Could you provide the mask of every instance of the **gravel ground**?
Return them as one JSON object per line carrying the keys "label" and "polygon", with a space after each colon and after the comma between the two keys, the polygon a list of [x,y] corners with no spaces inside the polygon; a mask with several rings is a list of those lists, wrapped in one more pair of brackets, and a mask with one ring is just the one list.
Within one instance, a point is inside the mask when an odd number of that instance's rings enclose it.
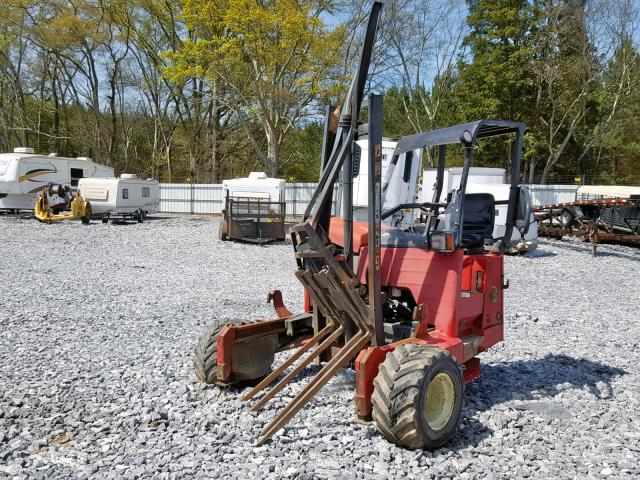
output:
{"label": "gravel ground", "polygon": [[302,290],[293,276],[295,265],[290,245],[280,244],[262,247],[218,241],[216,222],[208,218],[160,218],[141,224],[84,226],[76,222],[47,226],[26,218],[0,217],[0,476],[23,478],[128,478],[156,476],[160,478],[478,478],[637,478],[640,474],[640,331],[638,309],[639,251],[621,247],[600,247],[600,257],[592,258],[587,243],[543,241],[539,249],[528,257],[508,257],[505,270],[512,284],[506,295],[506,341],[482,355],[484,378],[467,387],[460,434],[455,442],[435,452],[407,451],[389,444],[369,426],[353,423],[353,372],[345,369],[271,443],[255,449],[256,435],[282,404],[301,388],[299,383],[290,386],[281,401],[272,402],[260,415],[251,414],[239,400],[240,391],[200,386],[191,368],[191,353],[200,329],[211,319],[247,319],[273,316],[265,300],[268,290],[280,287],[290,308],[301,309]]}

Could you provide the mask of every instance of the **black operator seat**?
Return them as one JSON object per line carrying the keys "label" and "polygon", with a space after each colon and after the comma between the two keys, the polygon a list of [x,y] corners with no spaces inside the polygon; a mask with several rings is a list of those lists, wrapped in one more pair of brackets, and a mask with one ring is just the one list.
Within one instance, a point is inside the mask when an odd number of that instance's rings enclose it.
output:
{"label": "black operator seat", "polygon": [[495,219],[495,200],[493,195],[488,193],[469,193],[464,196],[463,216],[462,247],[473,247],[483,245],[485,239],[492,239]]}

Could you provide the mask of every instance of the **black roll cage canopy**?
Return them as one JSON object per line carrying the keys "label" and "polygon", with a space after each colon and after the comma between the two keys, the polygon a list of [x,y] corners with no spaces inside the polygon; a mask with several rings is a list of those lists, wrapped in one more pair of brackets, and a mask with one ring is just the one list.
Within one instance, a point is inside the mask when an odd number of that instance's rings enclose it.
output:
{"label": "black roll cage canopy", "polygon": [[[393,156],[398,156],[408,151],[420,148],[427,148],[436,146],[463,143],[463,144],[470,143],[475,145],[477,139],[516,133],[524,131],[524,124],[520,122],[497,120],[481,119],[476,121],[402,137],[398,142]],[[467,140],[462,135],[469,131],[470,136]]]}
{"label": "black roll cage canopy", "polygon": [[407,152],[419,149],[438,147],[438,162],[434,195],[431,202],[404,204],[398,205],[381,213],[381,220],[385,219],[402,209],[409,208],[419,208],[428,212],[428,218],[425,230],[425,237],[435,225],[434,219],[438,217],[439,209],[448,207],[448,202],[441,202],[445,164],[446,145],[460,144],[465,150],[465,157],[460,184],[456,196],[460,199],[455,222],[457,235],[456,244],[460,245],[462,238],[463,212],[464,200],[469,172],[472,163],[473,151],[476,146],[477,140],[511,134],[515,134],[515,139],[512,148],[511,180],[505,234],[500,243],[499,247],[500,251],[505,251],[508,246],[516,221],[519,188],[518,184],[520,175],[522,142],[526,126],[521,122],[498,120],[483,119],[476,121],[403,137],[399,139],[390,164],[382,189],[382,205],[384,200],[390,179],[401,155]]}

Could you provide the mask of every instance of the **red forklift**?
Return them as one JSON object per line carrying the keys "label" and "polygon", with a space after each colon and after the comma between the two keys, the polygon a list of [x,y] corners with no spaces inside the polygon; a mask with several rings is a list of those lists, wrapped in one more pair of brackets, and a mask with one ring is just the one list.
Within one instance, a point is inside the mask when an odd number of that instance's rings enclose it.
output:
{"label": "red forklift", "polygon": [[[455,436],[463,403],[464,385],[481,377],[479,354],[504,339],[503,291],[509,286],[504,280],[503,258],[514,228],[524,231],[528,228],[530,212],[518,185],[524,125],[514,121],[482,120],[400,138],[384,181],[381,177],[383,99],[381,95],[363,96],[381,4],[375,1],[369,19],[361,59],[343,108],[329,107],[326,112],[321,175],[302,222],[289,229],[298,268],[295,274],[305,289],[305,312],[294,314],[284,306],[279,290],[268,294],[278,319],[210,326],[200,335],[193,362],[199,380],[223,386],[249,383],[254,386],[243,394],[243,401],[259,397],[250,410],[257,411],[301,373],[312,362],[321,362],[322,368],[262,432],[258,444],[262,444],[287,423],[340,370],[351,365],[355,370],[355,412],[360,421],[375,421],[378,430],[392,443],[412,449],[437,449]],[[478,140],[505,135],[511,136],[511,183],[505,237],[492,239],[496,202],[491,194],[466,194],[466,183]],[[438,152],[438,175],[432,202],[401,204],[383,211],[384,198],[394,167],[403,153],[428,148]],[[354,164],[352,156],[356,139],[368,140],[369,201],[367,222],[354,221],[352,191]],[[443,178],[448,145],[465,152],[461,182],[452,195],[442,198]],[[421,213],[425,222],[399,228],[387,221],[402,209]],[[332,195],[337,181],[341,181],[341,213],[332,215]],[[276,352],[295,349],[279,366],[272,368]],[[361,108],[367,109],[367,122],[361,122]]]}

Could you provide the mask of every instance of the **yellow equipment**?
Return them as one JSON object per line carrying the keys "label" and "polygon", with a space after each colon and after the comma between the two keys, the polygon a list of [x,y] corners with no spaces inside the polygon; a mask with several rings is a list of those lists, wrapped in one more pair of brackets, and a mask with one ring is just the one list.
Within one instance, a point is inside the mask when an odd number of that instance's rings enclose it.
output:
{"label": "yellow equipment", "polygon": [[[35,203],[34,212],[35,216],[39,221],[50,224],[54,222],[80,218],[83,224],[87,224],[90,222],[92,211],[90,202],[85,200],[78,190],[75,194],[71,193],[68,187],[64,187],[60,185],[49,185],[42,190]],[[49,202],[49,195],[57,195],[66,200],[67,203],[51,206]],[[60,213],[62,209],[70,207],[70,212]]]}

